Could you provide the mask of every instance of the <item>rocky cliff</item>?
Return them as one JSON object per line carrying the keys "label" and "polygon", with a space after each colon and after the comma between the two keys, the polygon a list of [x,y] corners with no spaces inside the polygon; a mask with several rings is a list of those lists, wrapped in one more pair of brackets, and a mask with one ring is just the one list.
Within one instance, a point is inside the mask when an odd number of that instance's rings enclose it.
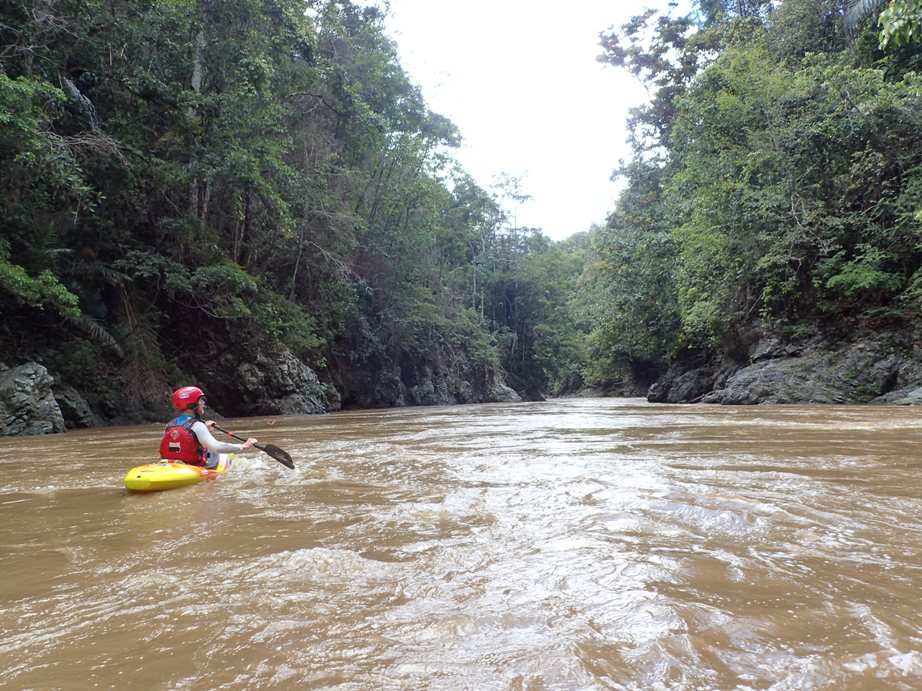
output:
{"label": "rocky cliff", "polygon": [[[332,381],[323,381],[314,370],[283,347],[277,346],[246,354],[210,353],[189,357],[196,374],[194,382],[206,391],[213,414],[217,416],[289,415],[325,413],[342,408],[343,394]],[[27,362],[11,368],[0,365],[0,436],[56,433],[69,428],[91,427],[111,423],[147,422],[168,419],[172,413],[169,406],[169,387],[163,387],[162,398],[143,406],[116,407],[108,400],[93,406],[94,396],[85,395],[64,381],[58,381],[41,363]],[[407,360],[401,366],[388,361],[355,374],[347,384],[350,407],[394,407],[410,405],[444,405],[483,402],[519,401],[519,395],[505,384],[501,372],[459,364],[453,370],[436,367],[429,363],[413,363]]]}
{"label": "rocky cliff", "polygon": [[842,343],[830,344],[819,338],[793,343],[772,334],[756,331],[742,353],[728,354],[702,364],[677,363],[649,389],[648,399],[652,402],[686,403],[695,402],[727,404],[798,403],[837,403],[916,404],[922,401],[922,352],[919,335],[913,329],[873,334]]}
{"label": "rocky cliff", "polygon": [[65,421],[61,410],[53,395],[53,379],[42,365],[32,362],[12,368],[0,366],[0,425],[0,435],[28,435],[61,432],[65,430]]}

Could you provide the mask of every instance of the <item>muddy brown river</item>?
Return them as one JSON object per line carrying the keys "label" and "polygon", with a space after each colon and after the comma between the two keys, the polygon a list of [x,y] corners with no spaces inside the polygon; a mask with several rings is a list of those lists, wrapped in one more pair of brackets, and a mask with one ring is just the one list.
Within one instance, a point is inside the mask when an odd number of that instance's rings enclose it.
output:
{"label": "muddy brown river", "polygon": [[15,689],[823,689],[922,689],[922,411],[910,408],[843,406],[656,406],[637,399],[580,399],[547,402],[349,412],[328,415],[228,420],[229,429],[287,449],[298,466],[293,472],[258,451],[241,456],[231,473],[209,483],[160,493],[131,494],[121,482],[128,468],[155,459],[160,426],[108,428],[39,437],[0,439],[0,687]]}

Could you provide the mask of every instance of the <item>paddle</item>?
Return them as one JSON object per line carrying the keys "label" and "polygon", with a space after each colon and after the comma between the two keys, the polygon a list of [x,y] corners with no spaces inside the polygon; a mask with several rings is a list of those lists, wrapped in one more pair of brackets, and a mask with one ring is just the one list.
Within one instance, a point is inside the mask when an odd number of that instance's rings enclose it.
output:
{"label": "paddle", "polygon": [[[287,452],[279,447],[272,444],[263,445],[258,443],[253,446],[258,449],[264,452],[285,466],[291,469],[295,468],[292,458]],[[216,424],[214,424],[214,428],[232,437],[241,441],[246,441],[246,439],[224,429]]]}

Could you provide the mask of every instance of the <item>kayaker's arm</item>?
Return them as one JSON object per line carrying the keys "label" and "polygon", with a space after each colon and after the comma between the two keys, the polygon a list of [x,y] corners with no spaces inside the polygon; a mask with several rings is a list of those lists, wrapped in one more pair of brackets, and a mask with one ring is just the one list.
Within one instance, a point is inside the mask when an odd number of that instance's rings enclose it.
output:
{"label": "kayaker's arm", "polygon": [[[193,424],[192,429],[201,444],[207,449],[215,453],[232,453],[244,451],[257,443],[257,439],[253,438],[247,439],[245,443],[241,444],[223,442],[216,439],[211,433],[208,424],[202,421],[198,421]],[[209,421],[213,425],[213,421]]]}

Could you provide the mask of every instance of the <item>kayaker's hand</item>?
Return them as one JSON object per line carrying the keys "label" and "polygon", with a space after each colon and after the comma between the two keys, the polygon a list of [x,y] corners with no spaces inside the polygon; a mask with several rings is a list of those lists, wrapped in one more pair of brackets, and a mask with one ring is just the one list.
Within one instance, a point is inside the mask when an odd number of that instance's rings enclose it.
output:
{"label": "kayaker's hand", "polygon": [[213,420],[208,420],[204,422],[204,423],[209,430],[211,430],[216,424],[217,423]]}
{"label": "kayaker's hand", "polygon": [[257,443],[258,443],[258,439],[256,438],[248,438],[243,444],[243,450],[245,450],[253,446]]}

